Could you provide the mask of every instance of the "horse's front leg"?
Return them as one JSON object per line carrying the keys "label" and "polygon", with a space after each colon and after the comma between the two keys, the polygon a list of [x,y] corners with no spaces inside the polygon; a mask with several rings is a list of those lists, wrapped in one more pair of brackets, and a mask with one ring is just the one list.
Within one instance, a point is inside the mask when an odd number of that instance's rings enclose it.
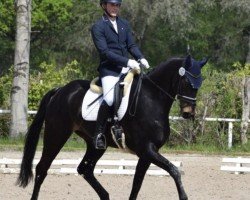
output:
{"label": "horse's front leg", "polygon": [[146,172],[150,165],[150,162],[147,160],[140,158],[138,161],[136,168],[136,169],[133,182],[132,190],[130,195],[129,200],[134,200],[136,199],[140,189]]}
{"label": "horse's front leg", "polygon": [[174,165],[168,160],[160,154],[159,154],[157,149],[152,143],[148,145],[148,147],[146,155],[151,162],[161,168],[167,171],[171,176],[174,180],[176,184],[180,200],[187,200],[188,198],[184,190],[183,185],[181,179],[181,175],[177,167]]}
{"label": "horse's front leg", "polygon": [[77,169],[78,173],[83,176],[83,177],[92,187],[96,192],[100,198],[102,200],[109,200],[109,194],[103,187],[95,177],[94,174],[94,169],[98,160],[101,158],[105,151],[106,150],[98,150],[94,148],[92,144],[88,144],[87,142],[87,149],[85,155],[83,159],[79,165]]}

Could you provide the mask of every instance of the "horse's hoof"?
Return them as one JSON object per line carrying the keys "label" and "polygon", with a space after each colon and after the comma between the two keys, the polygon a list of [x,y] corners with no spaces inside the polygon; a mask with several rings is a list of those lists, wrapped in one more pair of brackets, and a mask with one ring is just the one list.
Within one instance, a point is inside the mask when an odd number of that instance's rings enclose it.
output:
{"label": "horse's hoof", "polygon": [[188,200],[188,198],[189,197],[185,196],[181,198],[179,199],[181,200]]}

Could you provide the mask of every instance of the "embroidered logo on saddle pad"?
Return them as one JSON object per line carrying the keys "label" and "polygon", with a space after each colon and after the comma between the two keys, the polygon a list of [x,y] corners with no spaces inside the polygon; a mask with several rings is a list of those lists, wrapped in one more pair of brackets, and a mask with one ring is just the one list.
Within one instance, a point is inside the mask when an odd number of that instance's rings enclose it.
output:
{"label": "embroidered logo on saddle pad", "polygon": [[[99,108],[101,104],[103,99],[102,94],[102,88],[96,84],[99,78],[95,78],[90,84],[90,88],[86,93],[83,100],[82,107],[82,116],[84,120],[89,121],[96,121]],[[137,72],[133,70],[132,70],[128,72],[128,73],[121,84],[123,84],[124,88],[122,100],[119,108],[117,113],[119,122],[122,118],[123,118],[126,112],[128,105],[129,98],[131,87],[133,80],[134,76]]]}

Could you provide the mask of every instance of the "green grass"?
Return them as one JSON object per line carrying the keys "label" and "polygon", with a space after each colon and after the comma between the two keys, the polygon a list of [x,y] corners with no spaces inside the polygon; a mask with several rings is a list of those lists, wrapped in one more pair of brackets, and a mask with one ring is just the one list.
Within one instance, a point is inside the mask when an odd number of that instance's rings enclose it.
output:
{"label": "green grass", "polygon": [[[225,148],[227,147],[223,148],[213,145],[203,145],[199,144],[185,145],[180,145],[168,147],[170,146],[166,145],[161,149],[162,154],[163,153],[174,153],[183,154],[187,153],[194,154],[218,155],[238,155],[236,156],[243,155],[250,156],[250,142],[247,143],[249,144],[243,145],[235,144],[231,149]],[[0,137],[0,150],[14,150],[21,151],[23,150],[24,142],[25,139],[22,137],[14,139],[4,138],[5,137]],[[85,143],[82,139],[75,135],[72,136],[67,142],[64,146],[62,150],[63,151],[81,151],[85,149],[86,148],[86,144]],[[40,138],[37,149],[42,151],[43,145],[42,138],[41,140]],[[111,151],[116,151],[113,149],[111,149]]]}
{"label": "green grass", "polygon": [[[19,137],[14,139],[12,138],[0,137],[0,150],[13,150],[22,151],[24,146],[25,138],[23,137]],[[78,137],[74,135],[70,138],[64,146],[62,150],[63,151],[76,151],[81,150],[86,148],[86,145],[84,141]],[[37,148],[37,150],[42,150],[43,146],[43,141],[44,140],[40,139]]]}

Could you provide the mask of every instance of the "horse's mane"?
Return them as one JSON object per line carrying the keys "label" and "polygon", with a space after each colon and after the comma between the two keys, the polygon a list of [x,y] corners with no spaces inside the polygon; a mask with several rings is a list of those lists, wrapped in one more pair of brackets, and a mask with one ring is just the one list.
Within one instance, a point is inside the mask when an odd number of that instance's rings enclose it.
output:
{"label": "horse's mane", "polygon": [[178,57],[175,57],[171,58],[166,61],[162,62],[158,65],[155,67],[150,71],[148,73],[149,76],[156,74],[160,74],[164,72],[167,68],[169,70],[170,68],[177,69],[178,69],[178,68],[177,64],[178,65],[183,62],[183,58]]}

